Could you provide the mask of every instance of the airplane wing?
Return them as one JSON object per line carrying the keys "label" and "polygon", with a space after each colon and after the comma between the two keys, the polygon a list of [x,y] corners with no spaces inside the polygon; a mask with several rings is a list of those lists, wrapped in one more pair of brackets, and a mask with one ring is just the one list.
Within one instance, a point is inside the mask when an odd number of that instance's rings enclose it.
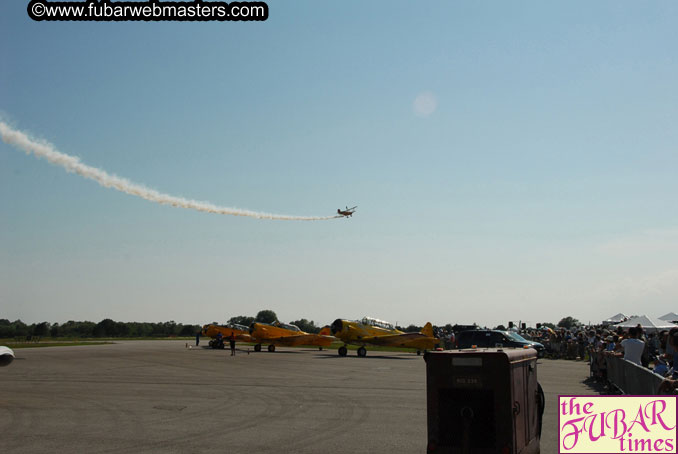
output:
{"label": "airplane wing", "polygon": [[369,337],[365,337],[359,340],[362,342],[371,344],[375,345],[388,346],[402,346],[402,344],[407,344],[408,342],[420,339],[427,339],[428,337],[421,333],[406,333],[402,334],[398,334],[378,336]]}
{"label": "airplane wing", "polygon": [[[236,341],[245,342],[252,342],[252,339],[250,335],[248,334],[246,334],[242,333],[244,334],[239,334],[235,336]],[[228,340],[228,338],[225,339]]]}
{"label": "airplane wing", "polygon": [[312,345],[319,346],[328,346],[336,339],[332,336],[321,335],[315,334],[302,334],[300,335],[288,336],[269,339],[263,342],[270,342],[278,345],[287,346]]}
{"label": "airplane wing", "polygon": [[399,334],[379,336],[365,337],[357,341],[351,342],[357,344],[368,344],[380,346],[385,346],[411,348],[422,350],[433,349],[440,342],[437,338],[428,336],[421,333],[405,333],[403,334]]}

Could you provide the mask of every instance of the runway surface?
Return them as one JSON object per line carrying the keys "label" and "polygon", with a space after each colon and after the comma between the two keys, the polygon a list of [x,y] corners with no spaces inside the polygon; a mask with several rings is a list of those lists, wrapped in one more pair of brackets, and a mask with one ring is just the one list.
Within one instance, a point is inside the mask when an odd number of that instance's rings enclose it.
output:
{"label": "runway surface", "polygon": [[[110,345],[17,349],[15,362],[0,370],[0,451],[7,454],[45,452],[119,453],[196,453],[205,452],[246,453],[423,453],[426,449],[426,413],[425,364],[422,357],[412,354],[368,351],[367,358],[357,358],[354,351],[340,358],[334,350],[278,348],[276,352],[247,353],[247,347],[240,347],[235,358],[228,351],[193,347],[188,349],[184,341],[125,341]],[[583,382],[588,375],[588,367],[582,361],[539,360],[538,375],[546,394],[547,403],[541,447],[544,453],[557,452],[557,394],[594,394]]]}

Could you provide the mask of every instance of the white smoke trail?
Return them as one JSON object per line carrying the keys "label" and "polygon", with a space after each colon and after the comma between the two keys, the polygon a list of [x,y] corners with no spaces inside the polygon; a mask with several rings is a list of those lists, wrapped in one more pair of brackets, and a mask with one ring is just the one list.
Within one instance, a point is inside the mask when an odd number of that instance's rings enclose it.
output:
{"label": "white smoke trail", "polygon": [[97,182],[102,186],[113,189],[157,203],[205,212],[218,214],[251,217],[260,219],[312,221],[333,219],[343,217],[337,215],[321,217],[282,215],[218,206],[208,202],[197,201],[162,193],[120,177],[110,174],[103,170],[83,164],[78,157],[73,156],[60,152],[51,144],[33,139],[23,132],[14,129],[0,120],[0,135],[5,143],[15,146],[30,155],[31,153],[65,169]]}

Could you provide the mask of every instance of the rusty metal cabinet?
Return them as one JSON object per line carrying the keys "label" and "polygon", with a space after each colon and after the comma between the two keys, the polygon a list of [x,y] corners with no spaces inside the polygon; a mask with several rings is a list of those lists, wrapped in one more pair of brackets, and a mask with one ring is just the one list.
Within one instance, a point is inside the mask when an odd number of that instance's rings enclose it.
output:
{"label": "rusty metal cabinet", "polygon": [[543,410],[543,397],[537,381],[537,352],[533,349],[487,348],[432,352],[426,353],[427,380],[428,452],[450,454],[455,453],[495,453],[518,454],[539,453],[539,441],[541,429],[541,414]]}

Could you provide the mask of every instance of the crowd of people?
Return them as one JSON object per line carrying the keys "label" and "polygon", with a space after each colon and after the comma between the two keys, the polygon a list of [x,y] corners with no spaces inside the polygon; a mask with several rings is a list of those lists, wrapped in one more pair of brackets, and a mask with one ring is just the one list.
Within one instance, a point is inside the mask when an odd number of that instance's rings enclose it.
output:
{"label": "crowd of people", "polygon": [[663,376],[671,375],[673,379],[678,379],[678,327],[656,333],[646,333],[641,326],[629,328],[627,332],[620,329],[614,334],[607,336],[604,343],[600,342],[593,345],[592,351],[599,352],[610,355],[621,356],[625,359],[638,365],[651,369],[656,373]]}
{"label": "crowd of people", "polygon": [[536,332],[528,332],[525,336],[542,343],[545,347],[547,357],[554,358],[590,361],[592,377],[602,380],[606,380],[606,356],[613,355],[649,369],[667,379],[662,386],[678,388],[678,327],[657,332],[647,332],[640,325],[627,329],[601,326],[595,327],[582,327],[568,330],[563,328],[556,330],[549,329]]}
{"label": "crowd of people", "polygon": [[[571,329],[560,328],[556,330],[550,329],[528,331],[521,335],[526,338],[542,343],[545,347],[547,357],[556,359],[589,360],[592,352],[605,352],[623,357],[628,360],[644,367],[672,366],[674,351],[673,345],[678,345],[678,327],[656,333],[646,331],[640,325],[628,329],[599,326],[595,327],[582,327]],[[658,372],[665,371],[659,367]]]}

